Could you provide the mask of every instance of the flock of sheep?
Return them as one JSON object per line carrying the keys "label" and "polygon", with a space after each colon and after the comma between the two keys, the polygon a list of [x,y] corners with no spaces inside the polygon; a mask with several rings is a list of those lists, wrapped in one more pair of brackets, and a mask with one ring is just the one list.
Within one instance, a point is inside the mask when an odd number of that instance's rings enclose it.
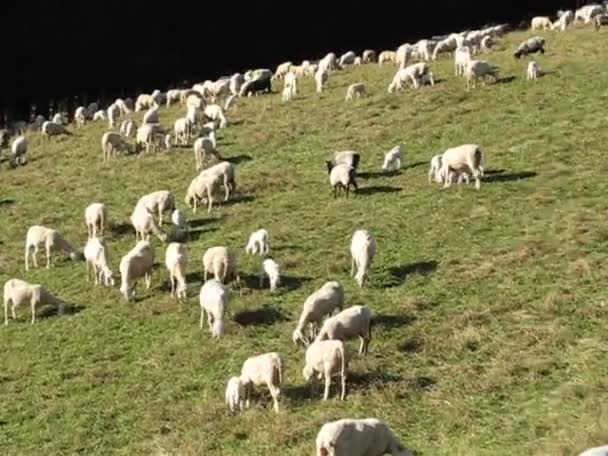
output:
{"label": "flock of sheep", "polygon": [[[110,129],[101,139],[103,161],[115,159],[119,153],[136,153],[192,143],[198,174],[189,185],[184,201],[195,213],[199,204],[206,204],[209,212],[221,188],[226,201],[236,189],[236,166],[229,161],[223,161],[217,149],[217,130],[229,127],[228,114],[239,98],[272,91],[272,84],[283,80],[282,100],[289,103],[297,96],[299,78],[314,77],[317,92],[323,92],[333,71],[352,65],[393,63],[399,68],[388,88],[389,93],[401,90],[409,83],[415,88],[435,83],[430,63],[444,54],[454,54],[455,76],[465,76],[468,90],[482,77],[498,78],[498,66],[473,56],[490,50],[506,30],[507,26],[496,26],[401,45],[396,51],[364,51],[360,57],[349,51],[339,58],[332,52],[318,62],[286,63],[279,65],[275,72],[261,69],[195,85],[192,89],[142,94],[135,101],[119,99],[102,111],[96,103],[76,109],[73,122],[78,129],[90,121],[108,121]],[[345,294],[341,284],[330,280],[306,299],[297,325],[293,332],[293,342],[306,347],[303,374],[306,381],[325,380],[324,401],[329,397],[332,378],[340,378],[340,399],[345,400],[348,368],[352,355],[343,341],[360,338],[359,356],[368,353],[374,312],[366,306],[344,308]],[[136,234],[136,245],[119,261],[120,293],[127,302],[133,297],[136,284],[143,278],[149,289],[156,254],[149,235],[154,234],[166,244],[165,263],[170,281],[171,295],[178,299],[186,299],[189,231],[186,215],[176,207],[175,196],[171,191],[161,190],[142,196],[134,207],[130,220]],[[92,271],[96,285],[115,287],[108,246],[102,237],[109,222],[109,210],[103,203],[92,203],[84,211],[88,240],[83,252],[79,252],[55,230],[44,226],[32,226],[27,230],[25,246],[25,270],[38,266],[37,253],[44,248],[47,269],[51,267],[53,252],[63,251],[76,261],[85,259],[88,280]],[[317,456],[348,456],[411,455],[385,423],[376,419],[344,419],[323,424],[316,439]],[[237,251],[224,246],[208,248],[203,257],[204,283],[200,290],[200,328],[204,326],[205,314],[212,338],[224,337],[225,316],[231,299],[230,279],[240,282]],[[233,414],[248,407],[253,386],[265,386],[269,390],[275,411],[279,412],[279,399],[284,377],[284,359],[278,352],[254,355],[243,363],[240,375],[231,377],[227,383],[225,401]],[[484,173],[484,155],[479,144],[466,144],[451,148],[431,159],[428,179],[449,187],[456,178],[459,183],[473,179],[478,190]],[[25,132],[29,129],[39,130],[45,139],[70,132],[61,113],[50,121],[38,116],[29,126],[22,123],[0,132],[0,146],[6,147],[11,135],[15,136],[10,145],[10,167],[25,165],[28,146]],[[4,284],[4,312],[7,325],[9,304],[13,320],[17,306],[30,304],[31,322],[35,322],[37,309],[43,305],[55,305],[62,314],[64,302],[42,286],[11,278]],[[588,5],[576,11],[559,12],[556,22],[541,16],[531,21],[531,30],[565,30],[575,22],[594,23],[597,28],[608,24],[607,8],[599,5]],[[358,189],[356,179],[360,155],[355,151],[341,151],[326,163],[335,198],[343,189],[348,197],[351,188]],[[374,237],[366,230],[356,230],[351,240],[352,275],[360,288],[366,285],[377,248]],[[264,257],[259,274],[260,288],[267,278],[271,292],[281,286],[280,265],[268,255],[270,251],[270,233],[261,229],[251,234],[244,252]],[[171,131],[160,124],[160,107],[179,103],[186,108],[184,116],[176,120]],[[539,52],[544,53],[545,39],[533,36],[521,44],[514,53],[516,58]],[[382,168],[386,173],[400,170],[403,159],[400,145],[386,153]],[[363,81],[348,86],[345,101],[367,96],[367,90]],[[528,79],[537,79],[541,71],[537,63],[531,60],[527,69]],[[608,455],[608,447],[587,450],[579,456]],[[144,111],[143,124],[138,127],[131,113]],[[170,232],[163,229],[165,214],[170,214]],[[204,169],[209,157],[214,157],[218,163]],[[125,117],[117,131],[120,117]]]}

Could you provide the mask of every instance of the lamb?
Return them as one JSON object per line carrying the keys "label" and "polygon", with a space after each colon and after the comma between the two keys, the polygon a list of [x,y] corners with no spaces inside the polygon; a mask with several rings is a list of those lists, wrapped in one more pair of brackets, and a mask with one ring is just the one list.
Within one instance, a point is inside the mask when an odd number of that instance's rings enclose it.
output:
{"label": "lamb", "polygon": [[[364,230],[357,230],[352,237],[350,250],[352,259],[351,264],[351,276],[355,277],[359,287],[363,287],[370,273],[370,269],[376,252],[376,242],[368,231]],[[356,275],[355,272],[355,266],[356,268]]]}
{"label": "lamb", "polygon": [[50,139],[51,136],[66,135],[72,135],[72,133],[67,130],[62,124],[48,121],[45,121],[42,125],[42,135],[43,139]]}
{"label": "lamb", "polygon": [[444,182],[444,188],[449,188],[452,182],[453,175],[450,171],[462,172],[466,171],[472,174],[476,182],[475,186],[478,191],[480,188],[480,177],[484,174],[483,159],[483,153],[479,145],[473,144],[466,144],[457,147],[451,148],[445,151],[442,156],[441,168],[439,172]]}
{"label": "lamb", "polygon": [[121,110],[120,107],[115,104],[112,104],[107,110],[107,116],[109,124],[109,128],[111,129],[115,128],[116,123],[119,118],[121,114]]}
{"label": "lamb", "polygon": [[134,137],[137,129],[137,125],[136,124],[133,120],[129,119],[126,119],[128,120],[123,121],[120,128],[120,133],[123,135],[127,138],[129,138]]}
{"label": "lamb", "polygon": [[249,240],[246,247],[246,252],[250,255],[256,255],[258,254],[263,255],[269,253],[269,235],[268,231],[264,229],[261,229],[254,232],[250,235]]}
{"label": "lamb", "polygon": [[150,233],[154,233],[163,243],[169,238],[159,227],[154,220],[154,218],[151,212],[143,206],[137,204],[130,217],[130,220],[135,231],[136,237],[136,241],[143,240],[149,240]]}
{"label": "lamb", "polygon": [[322,426],[316,438],[316,456],[381,456],[385,454],[390,454],[394,456],[413,456],[412,452],[404,447],[388,426],[383,422],[374,418],[366,419],[343,419],[327,423]]}
{"label": "lamb", "polygon": [[579,454],[578,456],[608,456],[608,445],[603,446],[591,448],[590,448]]}
{"label": "lamb", "polygon": [[328,80],[328,71],[320,67],[315,73],[314,77],[316,86],[316,89],[317,93],[322,93],[323,89],[326,84]]}
{"label": "lamb", "polygon": [[378,61],[379,66],[382,66],[385,62],[394,63],[396,62],[396,53],[395,51],[391,51],[385,50],[387,51],[382,51],[379,56]]}
{"label": "lamb", "polygon": [[514,54],[514,57],[519,59],[524,56],[538,52],[544,55],[545,51],[545,41],[542,37],[535,36],[521,43]]}
{"label": "lamb", "polygon": [[527,80],[533,80],[537,81],[538,77],[542,74],[542,71],[539,65],[536,61],[533,60],[529,62],[527,69]]}
{"label": "lamb", "polygon": [[338,61],[338,68],[343,68],[347,66],[348,65],[353,65],[355,62],[356,58],[356,54],[352,51],[348,51],[342,55]]}
{"label": "lamb", "polygon": [[86,264],[87,278],[88,282],[90,279],[90,272],[92,267],[95,278],[95,285],[102,283],[107,287],[112,287],[115,285],[112,271],[109,267],[109,251],[103,238],[93,237],[88,240],[84,250],[84,256]]}
{"label": "lamb", "polygon": [[260,271],[259,282],[259,287],[262,288],[263,286],[264,277],[267,276],[269,280],[270,291],[274,292],[281,283],[279,266],[274,260],[270,259],[264,260]]}
{"label": "lamb", "polygon": [[207,281],[209,273],[213,273],[215,279],[225,283],[228,276],[233,274],[238,284],[240,281],[240,276],[238,270],[238,260],[236,254],[225,247],[212,247],[207,250],[203,256],[204,281]]}
{"label": "lamb", "polygon": [[431,183],[433,179],[438,183],[443,183],[443,179],[442,181],[440,171],[442,164],[442,154],[437,155],[433,156],[430,163],[430,167],[428,177],[428,182]]}
{"label": "lamb", "polygon": [[105,223],[108,218],[108,213],[107,209],[105,205],[100,203],[92,203],[86,208],[85,213],[85,222],[87,226],[88,234],[88,238],[90,239],[104,234]]}
{"label": "lamb", "polygon": [[173,211],[171,218],[172,226],[172,239],[177,240],[189,240],[189,228],[187,220],[183,212],[177,209]]}
{"label": "lamb", "polygon": [[207,314],[207,319],[210,331],[213,338],[221,338],[224,334],[224,316],[228,309],[230,298],[230,291],[223,283],[218,280],[214,279],[205,282],[201,288],[200,295],[201,316],[200,317],[200,329],[203,329],[205,311]]}
{"label": "lamb", "polygon": [[499,80],[499,67],[492,63],[482,60],[470,60],[465,69],[465,75],[467,83],[467,91],[470,91],[472,85],[474,89],[479,78],[481,78],[485,81],[486,76],[491,76],[495,82]]}
{"label": "lamb", "polygon": [[83,127],[86,121],[86,116],[85,109],[83,106],[79,106],[75,111],[74,116],[74,121],[76,125],[77,129]]}
{"label": "lamb", "polygon": [[355,193],[359,190],[356,181],[356,173],[355,169],[347,165],[339,164],[335,166],[332,166],[331,162],[327,162],[330,184],[333,189],[334,198],[336,198],[343,188],[346,193],[346,198],[348,198],[351,184],[354,187]]}
{"label": "lamb", "polygon": [[320,380],[325,378],[325,389],[323,399],[324,401],[328,399],[331,385],[331,376],[340,375],[341,379],[341,391],[340,400],[344,401],[346,392],[346,373],[351,356],[345,349],[344,343],[339,340],[327,340],[313,343],[307,348],[305,357],[306,363],[303,372],[304,379],[308,382],[315,376]]}
{"label": "lamb", "polygon": [[244,363],[242,367],[240,379],[244,386],[245,390],[245,406],[248,408],[250,404],[249,398],[254,385],[255,386],[267,385],[273,401],[273,408],[276,413],[280,412],[278,398],[280,394],[280,389],[283,379],[283,362],[281,354],[274,352],[264,354],[248,358]]}
{"label": "lamb", "polygon": [[205,107],[204,112],[204,116],[208,119],[212,121],[220,121],[219,128],[226,128],[228,124],[226,117],[223,110],[221,106],[216,104],[212,104]]}
{"label": "lamb", "polygon": [[185,200],[186,204],[193,209],[193,213],[196,213],[198,204],[199,201],[208,202],[208,212],[210,214],[214,200],[213,195],[217,193],[220,183],[220,176],[214,173],[209,174],[202,174],[193,179],[188,188]]}
{"label": "lamb", "polygon": [[374,63],[376,60],[376,52],[373,50],[364,50],[363,54],[362,55],[362,63]]}
{"label": "lamb", "polygon": [[159,216],[159,225],[162,226],[163,222],[163,214],[166,212],[172,212],[175,208],[175,199],[173,193],[166,190],[158,191],[142,196],[137,203],[137,206],[142,206],[148,210],[151,213],[157,212]]}
{"label": "lamb", "polygon": [[[298,324],[292,335],[292,339],[295,345],[301,342],[307,345],[316,337],[316,331],[323,318],[327,315],[331,315],[336,310],[342,311],[344,300],[344,289],[338,282],[332,281],[326,283],[319,289],[314,292],[305,300]],[[310,334],[310,338],[305,337],[303,333],[308,326]]]}
{"label": "lamb", "polygon": [[231,412],[234,413],[238,407],[239,411],[243,411],[245,407],[244,408],[245,386],[241,381],[240,377],[233,377],[229,379],[227,385],[225,395],[226,404]]}
{"label": "lamb", "polygon": [[9,161],[11,166],[25,165],[26,161],[26,155],[28,147],[28,143],[25,136],[21,135],[14,139],[11,145],[11,155]]}
{"label": "lamb", "polygon": [[365,83],[359,82],[361,83],[356,83],[352,84],[348,87],[345,99],[346,102],[352,100],[356,97],[358,99],[362,97],[367,95],[367,91]]}
{"label": "lamb", "polygon": [[144,115],[142,123],[145,124],[157,124],[160,122],[159,115],[159,109],[158,105],[154,104],[150,109],[148,109]]}
{"label": "lamb", "polygon": [[155,253],[153,247],[149,241],[143,240],[137,243],[135,247],[122,258],[119,267],[121,278],[121,284],[120,291],[127,303],[134,294],[134,290],[138,280],[144,276],[146,284],[146,289],[150,288],[154,262],[155,260]]}
{"label": "lamb", "polygon": [[401,146],[399,144],[385,154],[384,162],[381,169],[385,172],[396,172],[401,168],[402,160]]}
{"label": "lamb", "polygon": [[606,14],[603,14],[595,16],[594,21],[595,30],[598,31],[603,26],[608,26],[608,15]]}
{"label": "lamb", "polygon": [[549,17],[547,17],[537,16],[532,19],[531,24],[531,29],[532,31],[541,30],[545,31],[551,29],[551,21]]}
{"label": "lamb", "polygon": [[51,252],[58,250],[62,250],[67,253],[72,261],[79,261],[81,256],[61,235],[58,231],[39,225],[34,225],[29,228],[26,235],[25,250],[25,269],[29,272],[29,256],[32,256],[34,267],[38,268],[37,261],[37,254],[40,246],[45,245],[47,263],[46,267],[50,270],[51,258]]}
{"label": "lamb", "polygon": [[172,242],[167,247],[165,257],[165,264],[169,273],[169,278],[171,286],[171,296],[179,299],[181,298],[186,299],[187,295],[186,272],[188,258],[185,245],[176,242]]}
{"label": "lamb", "polygon": [[9,302],[11,305],[11,312],[13,320],[16,320],[16,314],[15,309],[29,301],[31,308],[31,324],[34,324],[36,319],[36,308],[45,305],[55,305],[58,309],[58,315],[62,315],[64,311],[64,302],[53,295],[45,288],[37,284],[31,284],[19,279],[10,279],[5,283],[3,300],[4,306],[4,323],[8,326],[8,310]]}
{"label": "lamb", "polygon": [[359,354],[363,355],[368,353],[369,344],[372,337],[371,330],[371,326],[373,315],[372,311],[366,306],[354,306],[340,312],[340,313],[325,320],[314,342],[326,340],[344,340],[359,336],[360,342]]}
{"label": "lamb", "polygon": [[106,132],[102,137],[101,141],[102,151],[102,157],[104,162],[109,161],[112,157],[116,158],[117,152],[122,151],[130,151],[130,146],[122,137],[119,133],[111,132]]}
{"label": "lamb", "polygon": [[174,123],[174,131],[176,143],[180,143],[183,145],[187,145],[189,139],[191,134],[191,125],[187,118],[178,118]]}
{"label": "lamb", "polygon": [[457,48],[454,55],[455,59],[455,75],[460,76],[464,75],[467,64],[471,61],[471,49],[467,46],[463,46]]}

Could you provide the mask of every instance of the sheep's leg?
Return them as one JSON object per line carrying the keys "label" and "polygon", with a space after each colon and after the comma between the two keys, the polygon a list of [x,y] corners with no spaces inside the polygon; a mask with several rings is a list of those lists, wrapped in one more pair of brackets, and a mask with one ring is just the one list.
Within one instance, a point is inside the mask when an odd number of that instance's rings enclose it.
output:
{"label": "sheep's leg", "polygon": [[13,320],[16,320],[17,318],[16,313],[16,309],[17,305],[13,300],[11,308],[11,315]]}
{"label": "sheep's leg", "polygon": [[345,375],[341,375],[341,398],[340,396],[341,401],[344,401],[345,397],[346,389],[346,377]]}
{"label": "sheep's leg", "polygon": [[8,325],[8,299],[5,299],[4,302],[4,324],[7,325]]}
{"label": "sheep's leg", "polygon": [[46,264],[47,269],[51,269],[50,268],[51,248],[49,244],[47,243],[46,247],[46,251],[47,265]]}
{"label": "sheep's leg", "polygon": [[36,315],[36,301],[33,297],[31,300],[31,324],[33,324],[35,323]]}
{"label": "sheep's leg", "polygon": [[331,371],[330,369],[326,369],[325,374],[325,386],[323,399],[324,401],[328,399],[329,397],[331,382]]}
{"label": "sheep's leg", "polygon": [[152,274],[148,273],[146,274],[145,275],[146,289],[149,290],[151,285],[151,275]]}
{"label": "sheep's leg", "polygon": [[354,277],[355,275],[355,267],[356,263],[354,258],[352,258],[351,263],[351,277]]}
{"label": "sheep's leg", "polygon": [[359,336],[360,340],[359,355],[365,354],[364,353],[365,341],[365,339],[363,336]]}
{"label": "sheep's leg", "polygon": [[268,384],[268,386],[271,396],[273,400],[273,409],[275,413],[279,413],[279,408],[278,397],[280,393],[280,392],[279,388],[271,384]]}
{"label": "sheep's leg", "polygon": [[169,276],[170,281],[171,291],[171,296],[174,297],[175,297],[175,278],[170,272],[170,278]]}
{"label": "sheep's leg", "polygon": [[213,332],[213,325],[214,319],[211,313],[211,312],[208,311],[207,314],[207,321],[210,332]]}
{"label": "sheep's leg", "polygon": [[201,330],[203,329],[204,321],[204,311],[201,307],[201,313],[200,317],[199,326]]}
{"label": "sheep's leg", "polygon": [[224,178],[225,198],[224,201],[228,201],[230,194],[228,179],[226,175],[225,174]]}
{"label": "sheep's leg", "polygon": [[210,213],[212,209],[213,199],[212,192],[210,188],[208,191],[208,201],[209,199],[208,208],[208,213]]}
{"label": "sheep's leg", "polygon": [[30,251],[29,246],[26,245],[25,250],[25,267],[26,271],[29,271],[29,257]]}

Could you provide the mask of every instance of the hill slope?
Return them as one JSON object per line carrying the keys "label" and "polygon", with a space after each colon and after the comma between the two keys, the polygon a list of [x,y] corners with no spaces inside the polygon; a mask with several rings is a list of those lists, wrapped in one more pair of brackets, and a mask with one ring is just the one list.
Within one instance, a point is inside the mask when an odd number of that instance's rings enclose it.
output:
{"label": "hill slope", "polygon": [[[86,242],[83,209],[96,199],[108,204],[115,227],[109,238],[115,274],[121,257],[135,241],[127,219],[139,196],[160,189],[173,189],[182,208],[185,191],[195,173],[191,148],[102,164],[99,142],[106,125],[90,125],[70,138],[44,143],[34,136],[28,165],[2,174],[0,241],[0,282],[13,276],[44,285],[76,307],[71,316],[45,318],[30,327],[26,308],[0,332],[3,350],[0,372],[0,446],[9,454],[132,454],[295,455],[311,455],[319,426],[333,418],[374,416],[386,420],[407,445],[426,455],[568,455],[607,440],[605,395],[608,390],[605,335],[608,228],[604,225],[607,187],[605,153],[607,65],[604,58],[605,34],[583,28],[563,34],[547,33],[548,53],[537,58],[543,68],[556,71],[534,83],[525,82],[525,61],[514,61],[510,52],[527,34],[510,34],[488,58],[501,66],[502,74],[517,79],[466,93],[464,80],[454,78],[451,59],[433,64],[437,87],[391,96],[385,92],[395,69],[373,65],[331,74],[328,93],[317,97],[310,80],[304,83],[294,104],[282,105],[279,95],[242,100],[219,138],[222,154],[238,162],[239,201],[197,216],[195,240],[190,244],[189,302],[179,306],[168,296],[163,246],[154,239],[159,267],[149,293],[139,286],[139,301],[125,304],[117,291],[97,288],[85,281],[84,265],[58,260],[54,268],[23,272],[23,243],[27,227],[40,222],[58,229],[80,247]],[[290,341],[305,297],[330,278],[345,285],[347,305],[368,304],[380,315],[368,357],[354,359],[346,401],[320,401],[302,381],[304,352]],[[255,286],[260,260],[242,256],[247,286],[235,292],[226,337],[216,342],[198,328],[202,253],[212,245],[229,245],[243,252],[249,234],[261,226],[271,231],[271,252],[283,268],[286,285],[276,296]],[[265,391],[252,409],[237,417],[228,415],[223,400],[225,383],[249,355],[279,350],[287,361],[280,416],[271,413]],[[478,193],[472,186],[455,186],[446,191],[426,182],[429,157],[451,146],[470,142],[484,146],[488,175]],[[362,190],[359,198],[332,200],[323,159],[340,148],[362,151]],[[349,241],[354,230],[362,226],[374,233],[379,247],[371,287],[359,291],[350,277]],[[399,142],[406,145],[406,168],[393,177],[378,174],[384,153]],[[347,85],[366,80],[371,97],[352,104],[342,103]],[[160,114],[166,126],[181,112],[175,107]]]}

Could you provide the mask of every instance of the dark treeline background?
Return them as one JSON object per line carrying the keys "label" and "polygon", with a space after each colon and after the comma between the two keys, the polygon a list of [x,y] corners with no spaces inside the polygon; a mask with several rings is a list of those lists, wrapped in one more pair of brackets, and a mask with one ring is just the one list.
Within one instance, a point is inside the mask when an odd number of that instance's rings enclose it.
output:
{"label": "dark treeline background", "polygon": [[536,15],[554,15],[558,9],[579,7],[588,2],[581,0],[473,0],[366,2],[341,4],[328,0],[324,3],[304,2],[268,2],[192,1],[172,2],[145,0],[100,1],[82,0],[30,0],[3,6],[3,23],[0,30],[3,46],[2,70],[0,74],[0,109],[11,118],[28,119],[31,104],[37,104],[39,114],[48,115],[49,101],[70,100],[70,111],[75,104],[99,99],[103,102],[119,96],[132,96],[137,93],[198,82],[256,67],[271,67],[286,60],[318,59],[331,50],[339,54],[351,49],[359,53],[364,49],[394,49],[404,42],[411,42],[425,37],[505,22],[515,25]]}

